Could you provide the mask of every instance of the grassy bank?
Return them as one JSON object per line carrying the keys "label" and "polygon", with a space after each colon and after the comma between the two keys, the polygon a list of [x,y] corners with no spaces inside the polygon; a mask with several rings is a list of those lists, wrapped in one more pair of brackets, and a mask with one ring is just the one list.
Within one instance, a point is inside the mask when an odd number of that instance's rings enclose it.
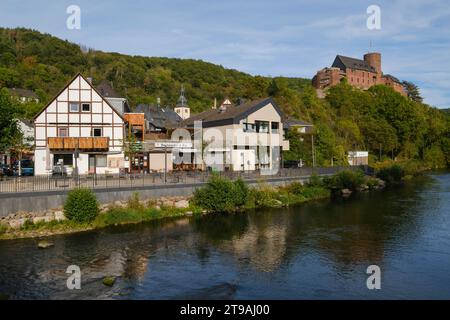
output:
{"label": "grassy bank", "polygon": [[151,206],[142,205],[139,207],[124,207],[112,206],[104,213],[99,214],[93,221],[87,222],[79,222],[71,220],[32,223],[27,221],[20,229],[12,229],[2,225],[0,227],[0,239],[7,239],[30,238],[43,237],[53,235],[73,233],[99,229],[111,226],[142,223],[148,221],[161,219],[181,217],[192,214],[199,214],[202,212],[197,208],[188,208],[184,209],[169,207],[156,208]]}
{"label": "grassy bank", "polygon": [[[343,171],[333,176],[322,179],[316,176],[311,177],[309,182],[304,184],[296,182],[275,187],[262,181],[255,186],[250,187],[241,180],[232,181],[215,175],[206,185],[195,192],[187,208],[177,208],[170,206],[157,206],[155,201],[140,202],[138,194],[134,194],[124,206],[111,205],[99,215],[98,203],[93,194],[88,190],[81,190],[70,192],[64,208],[68,220],[58,221],[33,223],[27,220],[20,229],[13,229],[0,224],[0,239],[6,239],[40,237],[59,234],[72,233],[104,228],[110,226],[141,223],[154,220],[220,212],[241,212],[246,210],[264,208],[276,208],[294,206],[310,201],[328,199],[334,194],[340,194],[342,190],[346,190],[347,195],[356,192],[366,191],[379,188],[381,180],[371,177],[364,176],[363,172]],[[405,178],[407,171],[402,168],[386,166],[377,170],[378,174],[383,176],[391,183],[397,183]]]}

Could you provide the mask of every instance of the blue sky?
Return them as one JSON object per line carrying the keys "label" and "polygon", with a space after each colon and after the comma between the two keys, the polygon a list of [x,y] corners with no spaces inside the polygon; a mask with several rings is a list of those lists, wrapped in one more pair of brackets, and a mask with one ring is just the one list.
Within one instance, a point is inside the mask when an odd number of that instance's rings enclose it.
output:
{"label": "blue sky", "polygon": [[[281,0],[277,1],[251,0],[202,0],[94,1],[74,0],[68,1],[44,0],[38,1],[0,0],[0,27],[28,27],[101,50],[148,56],[161,56],[200,59],[253,74],[276,76],[280,75],[312,78],[316,71],[331,64],[336,54],[360,57],[369,50],[372,41],[372,50],[383,53],[383,71],[418,84],[427,103],[443,108],[450,107],[450,4],[448,0],[396,0],[392,1],[356,0],[336,1],[314,0]],[[81,7],[81,30],[69,30],[66,26],[66,8],[73,4]],[[375,4],[381,7],[381,30],[368,30],[366,26],[367,6]]]}

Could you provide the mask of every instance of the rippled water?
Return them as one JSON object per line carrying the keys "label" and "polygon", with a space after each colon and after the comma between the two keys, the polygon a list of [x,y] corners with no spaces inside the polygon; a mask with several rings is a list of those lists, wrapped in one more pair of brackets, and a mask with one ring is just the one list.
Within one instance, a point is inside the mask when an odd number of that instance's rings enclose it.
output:
{"label": "rippled water", "polygon": [[[325,201],[288,209],[267,210],[233,215],[214,215],[134,226],[118,227],[100,231],[52,237],[55,247],[39,251],[36,240],[0,241],[0,293],[14,299],[37,298],[63,299],[67,298],[86,299],[275,299],[283,299],[424,298],[450,299],[450,173],[438,173],[416,180],[404,187],[358,196],[348,200]],[[371,291],[366,288],[366,267],[373,264],[379,265],[382,271],[382,290]],[[82,272],[82,290],[67,290],[65,269],[70,265],[78,265]],[[106,275],[117,276],[117,283],[111,288],[103,285],[101,280]]]}

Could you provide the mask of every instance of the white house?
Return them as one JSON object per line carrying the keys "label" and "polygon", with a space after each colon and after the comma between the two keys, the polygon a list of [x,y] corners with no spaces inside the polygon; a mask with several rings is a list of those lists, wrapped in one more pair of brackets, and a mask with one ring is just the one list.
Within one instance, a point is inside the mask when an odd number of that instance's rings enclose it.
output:
{"label": "white house", "polygon": [[64,165],[69,173],[75,170],[80,174],[97,173],[119,173],[120,168],[124,167],[124,157],[123,146],[125,134],[125,121],[118,111],[94,88],[90,82],[80,74],[77,74],[56,96],[49,104],[34,117],[35,129],[35,175],[41,175],[51,173],[54,165]]}
{"label": "white house", "polygon": [[[193,116],[185,120],[183,125],[189,128],[193,128],[196,121],[202,121],[202,140],[206,145],[206,167],[219,170],[248,171],[260,169],[278,169],[282,161],[282,150],[289,150],[289,141],[284,139],[283,128],[283,114],[272,98],[265,98],[233,106],[228,99],[218,107]],[[220,165],[208,164],[214,162]]]}

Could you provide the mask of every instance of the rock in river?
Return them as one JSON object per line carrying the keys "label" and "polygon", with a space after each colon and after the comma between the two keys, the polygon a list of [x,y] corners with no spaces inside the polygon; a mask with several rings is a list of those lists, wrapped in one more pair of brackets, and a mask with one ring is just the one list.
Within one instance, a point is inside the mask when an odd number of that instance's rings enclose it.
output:
{"label": "rock in river", "polygon": [[38,242],[38,248],[42,249],[46,249],[51,247],[55,245],[54,244],[48,241],[44,240]]}
{"label": "rock in river", "polygon": [[105,286],[111,286],[109,287],[113,286],[116,280],[116,278],[112,276],[107,276],[103,278],[103,281],[102,281]]}

